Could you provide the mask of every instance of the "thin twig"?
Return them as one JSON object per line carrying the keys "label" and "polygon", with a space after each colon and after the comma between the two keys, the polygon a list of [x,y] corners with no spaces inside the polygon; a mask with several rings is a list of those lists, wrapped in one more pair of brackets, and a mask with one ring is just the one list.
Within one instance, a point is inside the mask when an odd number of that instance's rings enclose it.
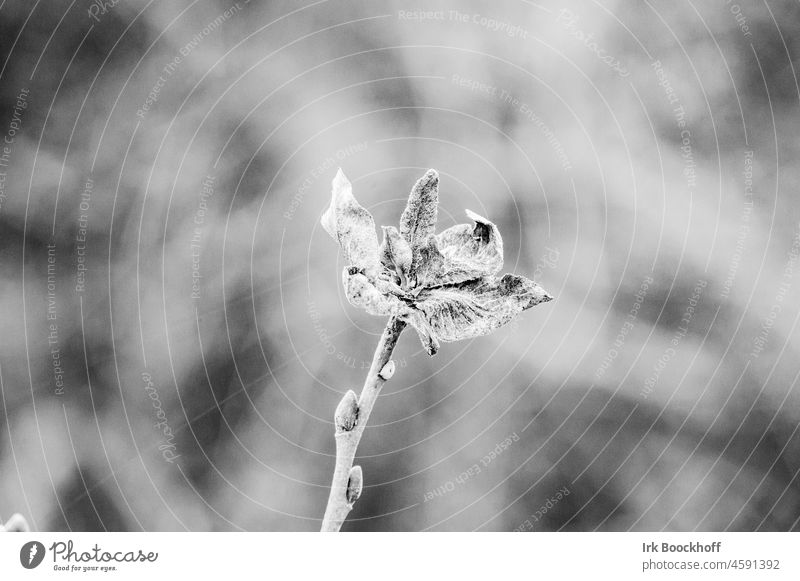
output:
{"label": "thin twig", "polygon": [[361,493],[363,478],[360,466],[353,466],[354,457],[362,435],[381,388],[386,380],[390,379],[394,371],[394,363],[389,360],[400,334],[405,326],[405,322],[393,317],[388,322],[377,347],[358,401],[351,390],[346,394],[337,408],[335,417],[336,431],[336,463],[328,502],[321,528],[321,532],[338,532],[347,516]]}

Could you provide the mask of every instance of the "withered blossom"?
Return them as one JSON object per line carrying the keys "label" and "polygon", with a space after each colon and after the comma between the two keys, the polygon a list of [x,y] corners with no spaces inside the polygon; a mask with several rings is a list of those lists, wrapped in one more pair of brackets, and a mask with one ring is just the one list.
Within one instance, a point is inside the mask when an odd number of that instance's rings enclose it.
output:
{"label": "withered blossom", "polygon": [[340,168],[333,181],[331,202],[321,221],[326,231],[339,242],[347,264],[343,271],[342,279],[348,301],[374,315],[394,316],[412,325],[418,333],[425,349],[432,356],[438,351],[440,341],[450,342],[487,334],[510,321],[524,310],[553,298],[537,283],[522,276],[507,273],[497,277],[503,265],[503,243],[497,225],[469,210],[465,213],[475,224],[459,224],[435,235],[437,215],[439,175],[434,169],[429,170],[414,185],[398,227],[383,227],[383,241],[379,246],[373,217],[353,196],[351,184]]}

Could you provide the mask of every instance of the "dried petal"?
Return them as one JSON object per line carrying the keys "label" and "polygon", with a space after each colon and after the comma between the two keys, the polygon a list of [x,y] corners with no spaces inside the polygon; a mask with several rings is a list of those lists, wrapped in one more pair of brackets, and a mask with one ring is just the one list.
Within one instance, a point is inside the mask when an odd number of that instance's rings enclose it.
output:
{"label": "dried petal", "polygon": [[425,244],[428,237],[434,234],[438,207],[438,189],[439,177],[436,170],[430,169],[416,182],[410,194],[406,208],[401,216],[399,232],[406,240],[412,251],[412,264],[411,269],[412,275],[420,263],[419,249]]}
{"label": "dried petal", "polygon": [[495,224],[470,210],[466,210],[467,216],[475,222],[474,226],[462,225],[449,228],[437,236],[438,247],[442,254],[450,261],[454,263],[465,263],[475,270],[481,272],[483,276],[496,275],[503,266],[503,243],[499,230]]}
{"label": "dried petal", "polygon": [[439,342],[434,335],[432,330],[423,312],[417,310],[413,310],[406,315],[405,320],[409,322],[416,330],[423,347],[430,356],[434,356],[438,351],[440,346]]}
{"label": "dried petal", "polygon": [[342,280],[348,300],[354,306],[365,309],[369,314],[388,316],[398,314],[406,307],[395,295],[388,292],[389,284],[383,283],[380,291],[361,270],[354,266],[344,267],[342,275]]}
{"label": "dried petal", "polygon": [[456,284],[497,274],[503,266],[503,247],[502,238],[496,225],[467,209],[466,214],[476,223],[472,225],[464,224],[454,226],[427,241],[427,245],[421,251],[423,258],[417,274],[419,285],[429,288],[439,286]]}
{"label": "dried petal", "polygon": [[332,196],[330,206],[321,219],[322,225],[328,233],[338,241],[343,251],[346,263],[357,267],[374,277],[379,269],[378,252],[378,244],[374,221],[370,213],[357,202],[352,193],[352,188],[351,184],[340,168],[332,182]]}
{"label": "dried petal", "polygon": [[383,227],[384,238],[379,251],[382,264],[387,268],[395,272],[398,276],[399,284],[405,285],[412,261],[412,252],[408,243],[400,234],[396,227],[391,226],[389,227]]}
{"label": "dried petal", "polygon": [[[417,299],[416,305],[427,323],[434,337],[442,341],[456,341],[486,334],[507,323],[523,311],[535,305],[553,299],[538,284],[524,277],[506,273],[500,280],[490,277],[450,286],[422,290]],[[408,319],[416,326],[415,316]]]}

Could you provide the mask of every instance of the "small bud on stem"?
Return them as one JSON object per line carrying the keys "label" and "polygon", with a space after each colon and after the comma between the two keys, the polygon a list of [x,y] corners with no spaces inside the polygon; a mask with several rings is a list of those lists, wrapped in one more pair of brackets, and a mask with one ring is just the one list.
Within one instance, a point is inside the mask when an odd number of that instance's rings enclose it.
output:
{"label": "small bud on stem", "polygon": [[390,361],[391,354],[406,323],[396,317],[392,317],[387,323],[377,347],[359,399],[349,390],[340,403],[335,414],[336,434],[336,460],[330,492],[321,528],[322,532],[336,532],[340,530],[343,523],[362,491],[363,481],[362,469],[358,466],[352,466],[358,445],[384,382],[391,377],[395,369],[394,363]]}
{"label": "small bud on stem", "polygon": [[337,433],[344,432],[350,432],[357,425],[359,409],[357,396],[353,390],[348,390],[338,405],[335,412],[334,421]]}
{"label": "small bud on stem", "polygon": [[379,377],[385,381],[391,379],[395,371],[395,361],[391,360],[385,364],[379,373]]}
{"label": "small bud on stem", "polygon": [[363,477],[362,468],[357,465],[352,467],[350,471],[346,493],[346,497],[348,504],[352,505],[360,497],[363,486]]}

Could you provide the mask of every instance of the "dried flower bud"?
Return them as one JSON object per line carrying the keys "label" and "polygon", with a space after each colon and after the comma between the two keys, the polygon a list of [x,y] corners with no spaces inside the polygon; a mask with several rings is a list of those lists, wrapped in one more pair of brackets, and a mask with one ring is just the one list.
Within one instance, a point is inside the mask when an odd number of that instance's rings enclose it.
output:
{"label": "dried flower bud", "polygon": [[385,381],[387,381],[392,378],[395,371],[396,366],[394,361],[391,360],[385,364],[379,373],[379,377]]}
{"label": "dried flower bud", "polygon": [[[413,187],[398,227],[384,227],[384,240],[379,248],[372,215],[355,200],[350,183],[340,170],[333,182],[331,205],[321,221],[327,232],[339,242],[346,264],[342,279],[349,303],[374,315],[398,317],[416,329],[427,353],[434,356],[441,342],[465,340],[487,334],[509,323],[527,309],[553,299],[536,282],[523,276],[508,273],[501,275],[503,263],[503,243],[498,227],[489,220],[471,211],[466,211],[473,224],[458,224],[436,234],[439,178],[437,171],[430,169]],[[388,380],[391,374],[386,367],[380,374],[381,379]]]}
{"label": "dried flower bud", "polygon": [[349,504],[353,504],[360,497],[363,486],[363,474],[360,466],[353,466],[350,471],[346,493],[346,499]]}
{"label": "dried flower bud", "polygon": [[335,412],[334,421],[337,432],[349,432],[356,426],[359,412],[358,401],[357,397],[354,391],[348,390],[338,405]]}

